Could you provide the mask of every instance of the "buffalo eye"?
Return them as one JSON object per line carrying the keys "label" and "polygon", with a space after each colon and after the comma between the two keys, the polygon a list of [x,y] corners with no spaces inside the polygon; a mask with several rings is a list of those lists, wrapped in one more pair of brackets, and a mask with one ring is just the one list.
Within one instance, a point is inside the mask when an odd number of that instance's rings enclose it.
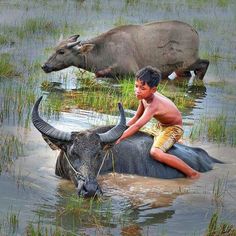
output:
{"label": "buffalo eye", "polygon": [[62,55],[66,52],[63,50],[59,50],[57,53],[61,55]]}

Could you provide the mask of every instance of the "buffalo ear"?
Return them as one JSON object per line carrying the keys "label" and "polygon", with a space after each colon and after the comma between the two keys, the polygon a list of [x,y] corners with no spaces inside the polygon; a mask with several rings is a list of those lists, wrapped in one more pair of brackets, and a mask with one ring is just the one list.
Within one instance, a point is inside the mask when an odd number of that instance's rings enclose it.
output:
{"label": "buffalo ear", "polygon": [[88,53],[90,51],[94,48],[95,44],[84,44],[80,46],[77,47],[79,48],[77,48],[79,53],[84,54]]}
{"label": "buffalo ear", "polygon": [[48,137],[44,135],[42,135],[42,136],[45,141],[49,146],[52,150],[65,150],[66,144],[66,142],[59,141]]}

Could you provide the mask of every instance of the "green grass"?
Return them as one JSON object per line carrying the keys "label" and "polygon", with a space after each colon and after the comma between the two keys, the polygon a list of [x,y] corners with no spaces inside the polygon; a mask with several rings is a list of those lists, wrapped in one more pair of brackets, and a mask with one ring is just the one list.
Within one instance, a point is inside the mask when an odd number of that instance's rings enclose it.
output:
{"label": "green grass", "polygon": [[207,31],[209,26],[208,23],[207,25],[204,19],[194,18],[193,17],[192,26],[198,31]]}
{"label": "green grass", "polygon": [[43,18],[39,17],[40,18],[30,18],[28,19],[24,22],[19,25],[15,24],[10,26],[6,25],[2,27],[2,30],[7,37],[9,37],[12,35],[16,36],[21,40],[22,40],[30,36],[38,34],[55,34],[58,32],[57,29],[56,25],[53,22]]}
{"label": "green grass", "polygon": [[0,45],[3,45],[9,43],[10,41],[8,37],[2,34],[0,34]]}
{"label": "green grass", "polygon": [[10,54],[6,53],[2,54],[0,54],[0,78],[3,77],[3,78],[7,78],[17,76],[19,75],[19,72],[17,72],[16,68],[11,61],[11,57]]}
{"label": "green grass", "polygon": [[77,234],[72,232],[69,232],[65,230],[60,227],[56,226],[56,227],[51,226],[47,226],[38,222],[40,223],[36,224],[31,223],[27,226],[26,231],[26,236],[77,236]]}
{"label": "green grass", "polygon": [[0,235],[17,235],[17,231],[19,226],[19,217],[20,213],[19,211],[17,212],[13,211],[12,207],[11,207],[6,216],[1,216],[0,221]]}
{"label": "green grass", "polygon": [[216,3],[217,1],[217,6],[225,8],[229,6],[230,2],[230,0],[217,0]]}
{"label": "green grass", "polygon": [[212,216],[208,226],[207,230],[205,234],[205,236],[235,236],[236,234],[236,229],[232,224],[225,222],[219,222],[219,214],[218,212],[214,212]]}
{"label": "green grass", "polygon": [[[1,102],[0,113],[0,117],[2,121],[11,119],[15,124],[22,125],[25,127],[29,127],[31,120],[30,121],[31,111],[32,107],[35,101],[35,93],[36,87],[33,85],[35,85],[35,81],[29,78],[28,77],[28,81],[26,82],[18,80],[14,81],[14,83],[8,83],[8,81],[3,81],[1,82],[0,91],[1,95],[2,93],[3,98]],[[27,87],[26,85],[27,82]]]}
{"label": "green grass", "polygon": [[116,27],[120,26],[125,25],[128,23],[126,19],[124,17],[120,16],[115,20],[114,25]]}
{"label": "green grass", "polygon": [[207,117],[204,115],[197,121],[195,121],[193,126],[191,130],[190,137],[193,141],[198,139],[201,138],[206,139],[209,141],[215,142],[219,144],[223,143],[225,144],[229,144],[235,147],[236,143],[236,126],[234,125],[233,124],[230,128],[227,124],[227,116],[223,114],[219,114],[219,115],[213,118]]}
{"label": "green grass", "polygon": [[45,20],[44,18],[31,18],[33,19],[28,19],[25,23],[24,27],[23,25],[24,30],[29,32],[32,33],[40,32],[41,31],[46,33],[50,33],[55,31],[55,27],[52,21]]}
{"label": "green grass", "polygon": [[223,202],[225,195],[225,194],[228,190],[228,176],[227,176],[223,178],[217,178],[214,180],[213,187],[213,198],[214,202],[219,203],[223,203]]}
{"label": "green grass", "polygon": [[4,136],[5,135],[1,134],[0,139],[0,175],[3,171],[7,171],[11,166],[14,162],[15,158],[23,154],[23,144],[17,137],[12,135],[8,135]]}
{"label": "green grass", "polygon": [[[111,83],[98,83],[95,79],[93,74],[85,72],[78,72],[77,75],[79,83],[77,91],[72,91],[64,93],[65,100],[64,100],[62,108],[64,110],[72,106],[77,108],[86,109],[109,114],[113,113],[117,113],[117,103],[120,102],[122,103],[124,108],[127,109],[136,110],[138,106],[138,101],[134,94],[134,76],[128,76],[122,80],[116,81],[116,86],[112,86]],[[172,100],[177,106],[181,110],[192,108],[195,104],[195,97],[190,95],[186,94],[187,89],[187,85],[185,82],[176,84],[175,88],[167,81],[162,81],[158,88],[158,91]],[[45,87],[48,87],[48,83],[45,83]]]}

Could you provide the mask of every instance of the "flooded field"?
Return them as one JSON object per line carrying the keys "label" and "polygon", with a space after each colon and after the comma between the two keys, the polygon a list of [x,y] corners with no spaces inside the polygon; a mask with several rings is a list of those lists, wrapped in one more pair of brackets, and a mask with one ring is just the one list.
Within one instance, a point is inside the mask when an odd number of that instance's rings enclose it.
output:
{"label": "flooded field", "polygon": [[[0,1],[0,218],[0,235],[144,235],[204,235],[208,231],[211,219],[217,220],[217,228],[221,223],[236,226],[236,108],[236,3],[231,0],[197,1],[189,0],[167,1],[142,1],[138,0],[104,1],[55,0],[49,1]],[[198,30],[200,41],[200,57],[211,61],[203,83],[198,82],[189,88],[185,81],[162,81],[159,90],[174,101],[182,112],[184,121],[184,144],[205,148],[209,154],[226,163],[215,165],[213,170],[203,174],[199,180],[180,179],[166,180],[111,173],[98,178],[105,195],[98,199],[81,199],[77,197],[75,187],[71,182],[58,178],[55,174],[55,165],[58,151],[52,151],[31,123],[31,112],[33,104],[39,96],[44,95],[41,112],[42,116],[57,128],[66,131],[79,131],[105,124],[114,124],[117,119],[117,112],[114,104],[120,100],[124,103],[128,117],[132,115],[135,105],[131,99],[133,90],[132,82],[110,82],[101,89],[93,79],[94,75],[89,75],[93,80],[82,80],[81,75],[75,67],[49,74],[43,73],[41,66],[51,54],[61,35],[65,38],[78,33],[82,40],[88,39],[116,26],[127,24],[136,24],[173,19],[187,22]],[[89,85],[89,89],[80,89]],[[122,89],[117,92],[116,87]]]}

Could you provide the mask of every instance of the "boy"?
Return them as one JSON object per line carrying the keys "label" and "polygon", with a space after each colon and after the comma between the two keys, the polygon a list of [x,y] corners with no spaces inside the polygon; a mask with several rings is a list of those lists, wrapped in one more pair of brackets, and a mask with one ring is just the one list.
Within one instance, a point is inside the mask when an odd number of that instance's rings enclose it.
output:
{"label": "boy", "polygon": [[157,92],[157,87],[161,79],[161,75],[160,71],[150,66],[147,66],[140,70],[136,73],[135,84],[135,95],[139,101],[139,105],[136,113],[133,118],[131,118],[127,124],[128,128],[116,142],[116,145],[124,139],[134,134],[148,122],[151,118],[155,118],[158,122],[159,133],[155,132],[154,138],[154,142],[151,148],[150,153],[153,159],[157,160],[179,170],[189,177],[195,179],[199,177],[200,173],[193,169],[180,159],[173,155],[166,153],[166,151],[172,147],[174,143],[178,141],[181,137],[183,133],[182,124],[182,117],[180,112],[177,108],[173,102],[164,96]]}

